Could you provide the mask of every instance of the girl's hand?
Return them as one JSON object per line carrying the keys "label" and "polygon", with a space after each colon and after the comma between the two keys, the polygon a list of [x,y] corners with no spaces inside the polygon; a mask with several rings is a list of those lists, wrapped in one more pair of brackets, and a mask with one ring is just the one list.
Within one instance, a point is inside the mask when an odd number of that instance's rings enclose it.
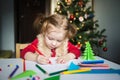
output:
{"label": "girl's hand", "polygon": [[57,63],[63,64],[69,61],[70,60],[74,59],[75,57],[75,55],[71,53],[69,53],[63,56],[59,57],[58,57],[56,61],[57,61]]}
{"label": "girl's hand", "polygon": [[49,64],[49,59],[46,57],[42,55],[38,55],[36,59],[37,63],[42,64]]}

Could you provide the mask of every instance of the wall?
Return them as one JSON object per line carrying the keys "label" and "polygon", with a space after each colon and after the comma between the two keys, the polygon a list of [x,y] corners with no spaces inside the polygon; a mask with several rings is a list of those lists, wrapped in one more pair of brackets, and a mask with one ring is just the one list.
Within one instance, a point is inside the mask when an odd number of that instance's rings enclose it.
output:
{"label": "wall", "polygon": [[108,42],[107,40],[108,51],[103,53],[103,52],[100,53],[100,57],[101,56],[105,58],[120,64],[120,44],[119,40],[120,42],[120,36],[119,38],[120,30],[119,32],[120,28],[120,11],[119,7],[120,9],[120,3],[119,5],[120,1],[118,0],[94,0],[94,7],[96,18],[97,19],[99,20],[100,29],[105,28],[106,28],[106,33],[104,33],[108,36],[107,37]]}
{"label": "wall", "polygon": [[15,43],[14,38],[14,10],[13,6],[14,2],[13,4],[14,0],[0,0],[0,50],[12,50],[14,52],[15,51],[14,48],[14,41]]}
{"label": "wall", "polygon": [[49,13],[54,14],[54,9],[55,9],[57,5],[55,4],[57,4],[57,0],[51,0],[51,7],[50,5],[51,9],[51,12]]}

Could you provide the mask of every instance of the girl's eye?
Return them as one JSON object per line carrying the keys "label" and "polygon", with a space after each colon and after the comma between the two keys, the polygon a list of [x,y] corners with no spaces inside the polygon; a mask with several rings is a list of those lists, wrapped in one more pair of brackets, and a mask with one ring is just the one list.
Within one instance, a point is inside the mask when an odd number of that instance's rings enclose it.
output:
{"label": "girl's eye", "polygon": [[[55,40],[54,38],[50,37],[47,38],[50,40]],[[56,40],[58,42],[62,42],[62,40]]]}
{"label": "girl's eye", "polygon": [[63,42],[61,40],[57,40],[59,42]]}
{"label": "girl's eye", "polygon": [[53,40],[53,38],[48,37],[49,40]]}

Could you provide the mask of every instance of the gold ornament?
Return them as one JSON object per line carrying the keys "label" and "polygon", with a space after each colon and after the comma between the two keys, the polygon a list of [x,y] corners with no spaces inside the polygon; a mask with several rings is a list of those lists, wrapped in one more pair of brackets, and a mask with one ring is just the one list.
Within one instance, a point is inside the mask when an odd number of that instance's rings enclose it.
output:
{"label": "gold ornament", "polygon": [[76,20],[75,16],[74,19],[75,20]]}
{"label": "gold ornament", "polygon": [[80,44],[82,48],[82,46],[84,44]]}
{"label": "gold ornament", "polygon": [[58,0],[57,5],[60,5],[60,2]]}
{"label": "gold ornament", "polygon": [[70,20],[70,24],[71,23],[74,21]]}
{"label": "gold ornament", "polygon": [[79,36],[80,40],[82,37],[83,36]]}
{"label": "gold ornament", "polygon": [[77,30],[81,29],[77,27]]}
{"label": "gold ornament", "polygon": [[71,5],[72,1],[73,0],[66,0],[64,1],[68,4],[66,5]]}
{"label": "gold ornament", "polygon": [[79,44],[80,44],[80,42],[76,43]]}
{"label": "gold ornament", "polygon": [[60,9],[60,5],[57,6],[57,11],[61,10]]}
{"label": "gold ornament", "polygon": [[59,12],[60,13],[62,13],[61,9]]}
{"label": "gold ornament", "polygon": [[84,27],[84,23],[83,22],[81,26]]}
{"label": "gold ornament", "polygon": [[77,17],[79,13],[77,12],[75,14]]}

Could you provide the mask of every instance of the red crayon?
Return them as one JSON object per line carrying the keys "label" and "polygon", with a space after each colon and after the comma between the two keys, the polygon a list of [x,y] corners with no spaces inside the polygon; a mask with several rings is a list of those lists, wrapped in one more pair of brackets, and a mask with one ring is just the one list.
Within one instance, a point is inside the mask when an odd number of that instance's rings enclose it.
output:
{"label": "red crayon", "polygon": [[[33,44],[32,46],[39,54],[44,56]],[[51,61],[49,61],[49,64],[51,64]]]}
{"label": "red crayon", "polygon": [[23,61],[23,71],[26,71],[26,64],[24,58]]}

